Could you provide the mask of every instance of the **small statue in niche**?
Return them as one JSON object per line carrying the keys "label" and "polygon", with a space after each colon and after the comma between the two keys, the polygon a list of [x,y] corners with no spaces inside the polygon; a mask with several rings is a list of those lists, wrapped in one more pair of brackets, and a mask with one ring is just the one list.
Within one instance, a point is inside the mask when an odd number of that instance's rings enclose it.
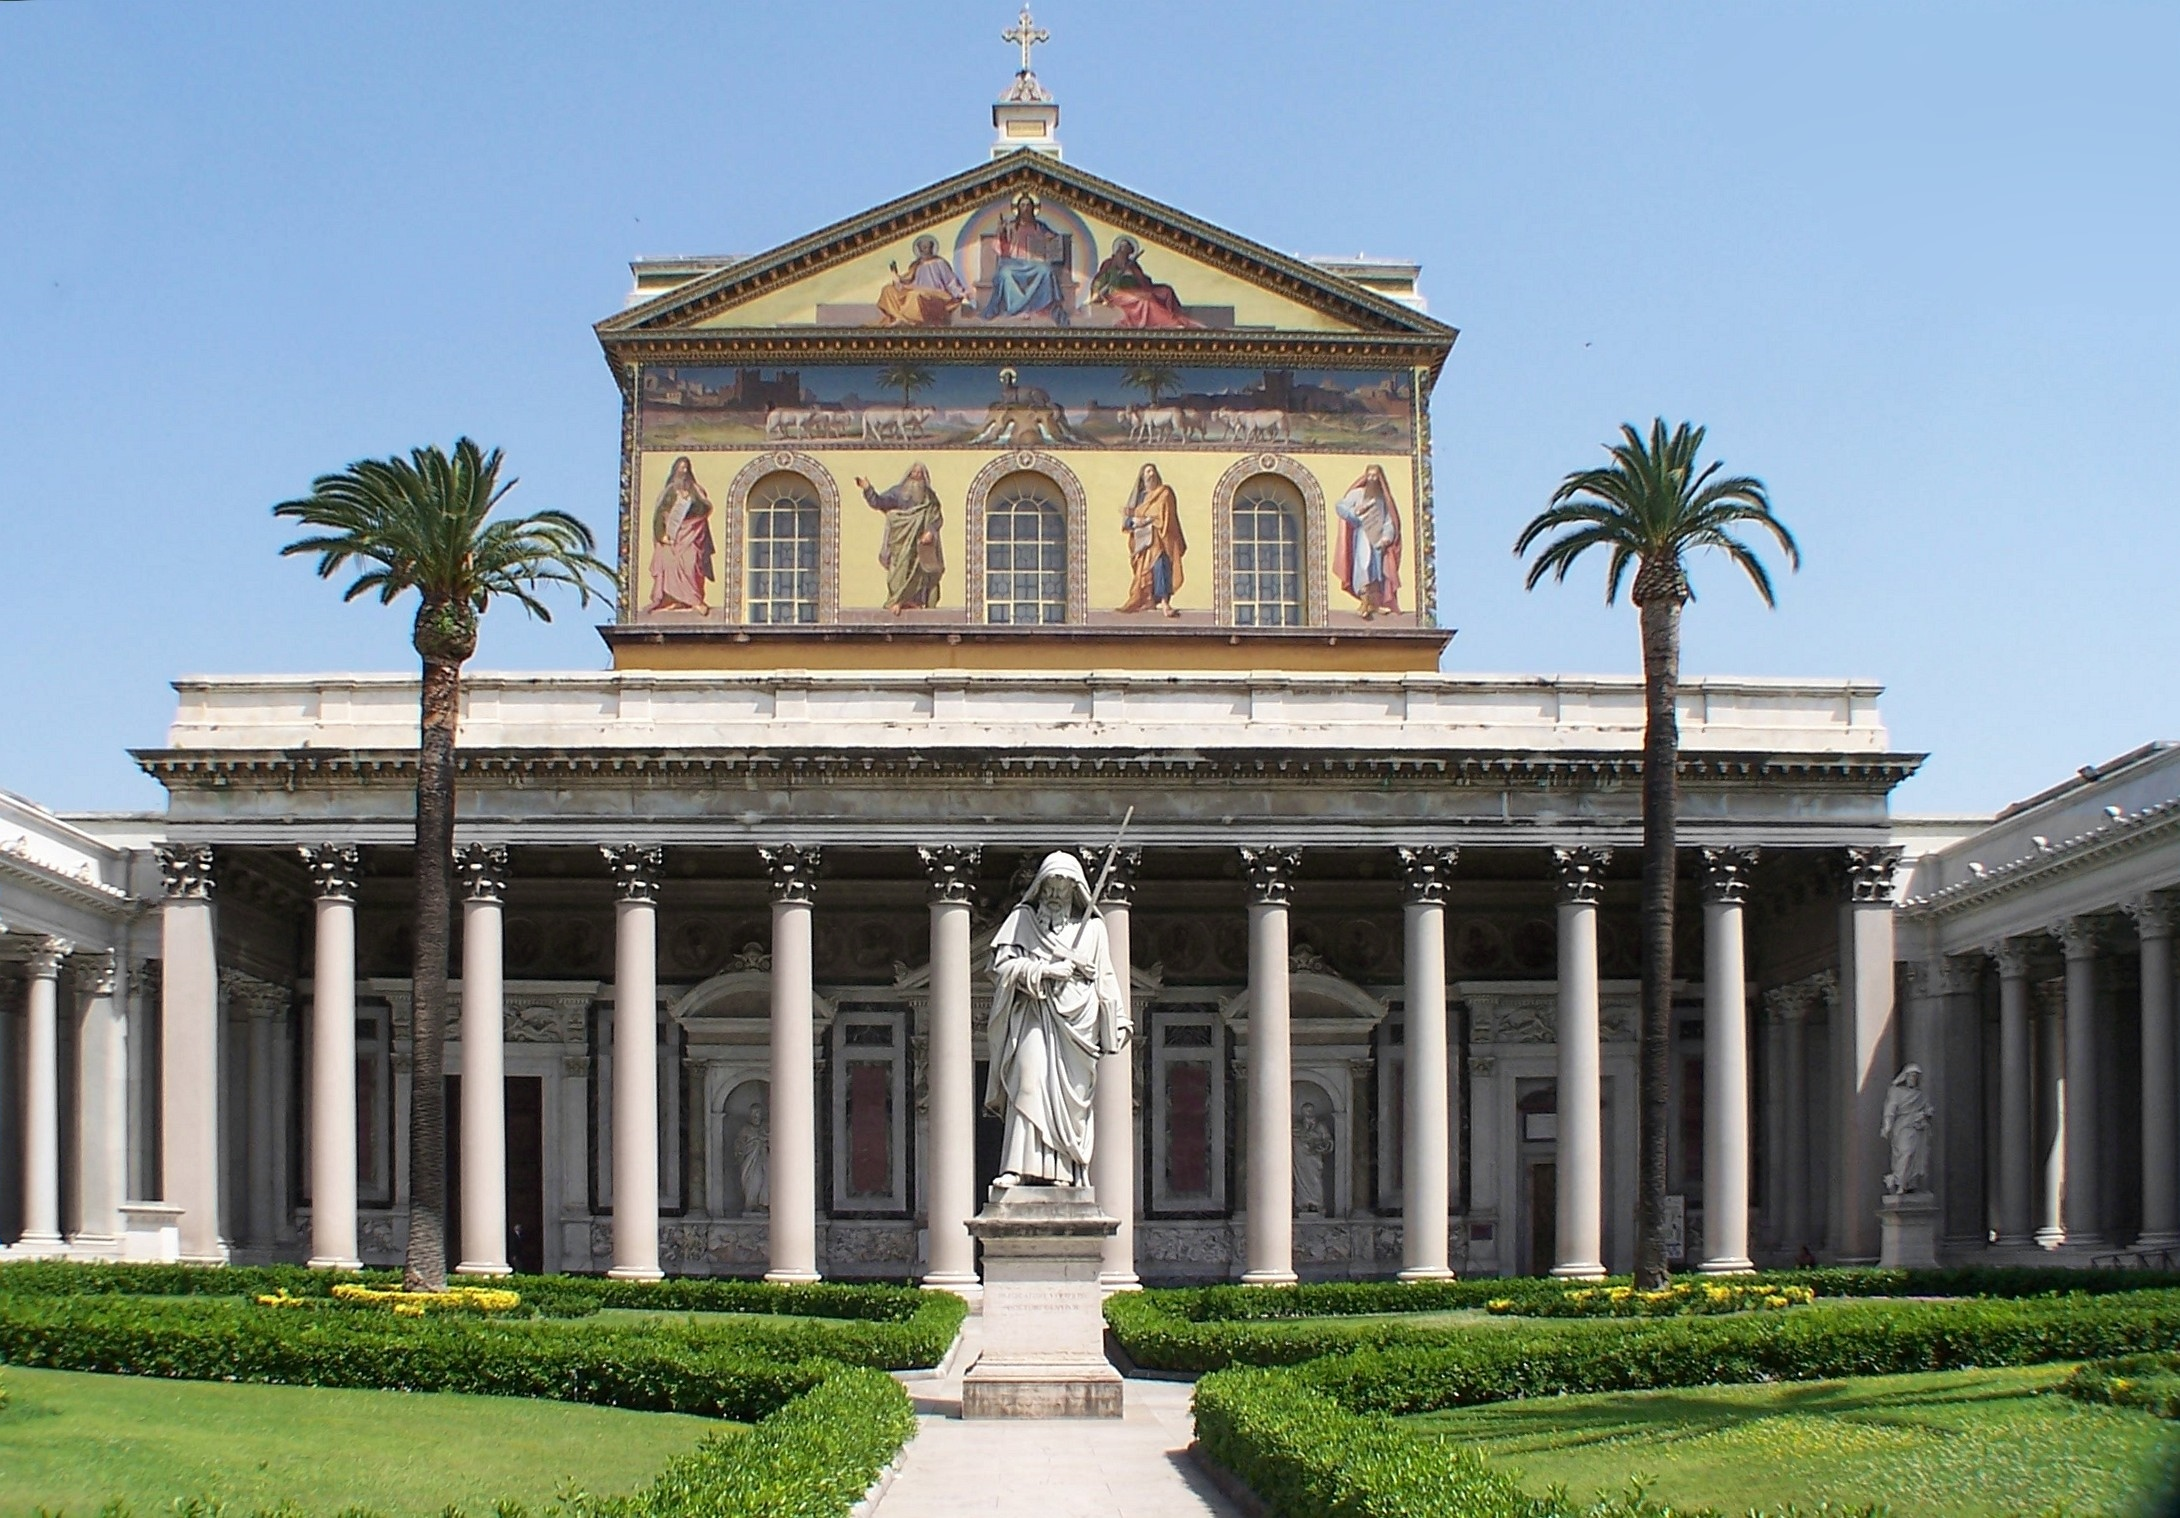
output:
{"label": "small statue in niche", "polygon": [[1881,1135],[1890,1141],[1891,1171],[1883,1179],[1887,1195],[1905,1195],[1929,1190],[1929,1135],[1934,1119],[1934,1108],[1922,1085],[1923,1074],[1919,1065],[1910,1063],[1893,1079],[1884,1104]]}
{"label": "small statue in niche", "polygon": [[1336,1148],[1330,1125],[1317,1115],[1316,1103],[1304,1100],[1292,1125],[1293,1157],[1293,1191],[1296,1214],[1321,1217],[1327,1210],[1326,1164]]}
{"label": "small statue in niche", "polygon": [[769,1162],[770,1150],[768,1120],[764,1102],[761,1098],[753,1101],[735,1137],[733,1149],[738,1169],[744,1215],[765,1214],[769,1212]]}

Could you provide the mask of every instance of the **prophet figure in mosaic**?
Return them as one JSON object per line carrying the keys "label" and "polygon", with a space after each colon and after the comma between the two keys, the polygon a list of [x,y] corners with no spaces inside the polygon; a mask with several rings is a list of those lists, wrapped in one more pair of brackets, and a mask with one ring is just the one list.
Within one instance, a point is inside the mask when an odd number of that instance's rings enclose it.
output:
{"label": "prophet figure in mosaic", "polygon": [[992,1052],[984,1106],[1004,1118],[998,1184],[1087,1185],[1093,1144],[1092,1105],[1098,1060],[1126,1048],[1132,1032],[1102,918],[1098,916],[1083,869],[1073,854],[1056,851],[1045,858],[1026,892],[995,934],[992,969],[995,985],[986,1031]]}
{"label": "prophet figure in mosaic", "polygon": [[955,314],[971,305],[971,293],[948,259],[940,254],[936,237],[924,235],[914,239],[912,263],[906,271],[891,263],[894,279],[880,290],[877,301],[882,325],[937,327],[950,325]]}
{"label": "prophet figure in mosaic", "polygon": [[1923,1074],[1919,1064],[1909,1063],[1894,1078],[1887,1093],[1882,1118],[1881,1135],[1890,1142],[1891,1170],[1883,1179],[1886,1194],[1903,1195],[1929,1191],[1929,1135],[1934,1122],[1934,1108],[1923,1086]]}
{"label": "prophet figure in mosaic", "polygon": [[1187,549],[1174,490],[1163,481],[1155,464],[1145,464],[1123,513],[1122,528],[1129,541],[1132,578],[1127,600],[1117,610],[1126,613],[1156,610],[1171,618],[1180,615],[1170,603],[1183,581],[1183,559]]}
{"label": "prophet figure in mosaic", "polygon": [[991,240],[996,261],[991,273],[992,289],[980,314],[986,320],[1042,314],[1061,327],[1069,324],[1061,273],[1065,266],[1065,238],[1037,216],[1037,200],[1026,192],[1015,199],[1012,216],[1002,220]]}
{"label": "prophet figure in mosaic", "polygon": [[878,559],[887,576],[887,609],[898,615],[902,610],[930,608],[938,602],[945,565],[940,537],[944,514],[924,463],[914,463],[895,487],[879,493],[867,479],[859,477],[855,481],[869,507],[883,514],[886,521]]}
{"label": "prophet figure in mosaic", "polygon": [[1188,315],[1173,287],[1153,281],[1141,268],[1139,247],[1133,239],[1122,235],[1114,240],[1110,253],[1094,274],[1089,300],[1094,304],[1104,304],[1119,313],[1121,327],[1169,329],[1202,327],[1202,323]]}
{"label": "prophet figure in mosaic", "polygon": [[769,1213],[769,1170],[770,1146],[765,1103],[760,1099],[752,1103],[736,1135],[733,1146],[742,1196],[741,1210],[744,1215]]}
{"label": "prophet figure in mosaic", "polygon": [[711,529],[713,504],[695,477],[689,456],[676,457],[654,509],[652,524],[653,553],[650,574],[653,592],[647,611],[707,611],[706,587],[714,577],[715,542]]}
{"label": "prophet figure in mosaic", "polygon": [[1403,539],[1401,518],[1382,467],[1370,464],[1334,507],[1341,529],[1334,553],[1335,578],[1357,601],[1366,620],[1382,613],[1398,613]]}

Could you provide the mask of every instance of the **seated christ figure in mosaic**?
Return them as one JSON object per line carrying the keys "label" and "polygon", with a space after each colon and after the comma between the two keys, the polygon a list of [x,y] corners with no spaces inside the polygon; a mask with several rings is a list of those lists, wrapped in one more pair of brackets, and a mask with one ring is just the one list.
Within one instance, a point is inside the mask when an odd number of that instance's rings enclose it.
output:
{"label": "seated christ figure in mosaic", "polygon": [[1099,1057],[1125,1049],[1132,1032],[1106,934],[1081,865],[1071,853],[1048,854],[1027,892],[995,934],[993,966],[995,985],[987,1027],[991,1057],[984,1105],[1005,1118],[998,1185],[1032,1184],[1086,1185],[1093,1144],[1092,1103]]}

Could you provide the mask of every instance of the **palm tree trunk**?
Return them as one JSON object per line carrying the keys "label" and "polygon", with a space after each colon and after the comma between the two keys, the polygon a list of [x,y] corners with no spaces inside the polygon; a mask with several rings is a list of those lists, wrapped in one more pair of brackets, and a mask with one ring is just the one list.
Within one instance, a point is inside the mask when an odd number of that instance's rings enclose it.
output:
{"label": "palm tree trunk", "polygon": [[461,663],[426,657],[423,668],[414,865],[415,900],[410,1144],[409,1233],[403,1285],[410,1290],[442,1290],[446,1281],[446,1162],[444,1060],[448,980],[455,783],[454,761]]}
{"label": "palm tree trunk", "polygon": [[1669,1277],[1664,1246],[1670,1037],[1677,860],[1677,692],[1682,599],[1671,591],[1663,590],[1640,601],[1640,621],[1646,705],[1643,769],[1642,961],[1638,1087],[1638,1141],[1635,1282],[1639,1289],[1655,1290]]}

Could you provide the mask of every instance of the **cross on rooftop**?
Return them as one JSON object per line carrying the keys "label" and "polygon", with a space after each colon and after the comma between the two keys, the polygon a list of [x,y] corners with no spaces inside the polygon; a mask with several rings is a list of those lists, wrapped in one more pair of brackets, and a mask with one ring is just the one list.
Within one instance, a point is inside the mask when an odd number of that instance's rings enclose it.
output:
{"label": "cross on rooftop", "polygon": [[1016,26],[1002,33],[1002,39],[1020,45],[1022,59],[1020,73],[1029,74],[1032,68],[1032,50],[1034,46],[1050,40],[1050,32],[1035,26],[1029,6],[1025,4],[1022,9]]}

